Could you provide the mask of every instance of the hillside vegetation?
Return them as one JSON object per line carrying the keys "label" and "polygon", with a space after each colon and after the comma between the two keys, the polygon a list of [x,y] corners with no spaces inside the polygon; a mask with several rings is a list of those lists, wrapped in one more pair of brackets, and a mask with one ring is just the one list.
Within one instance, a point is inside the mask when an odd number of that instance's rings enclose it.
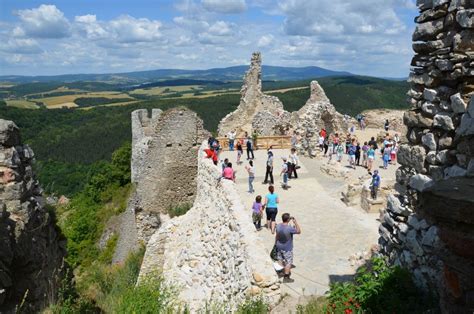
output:
{"label": "hillside vegetation", "polygon": [[[40,180],[46,191],[71,196],[81,190],[103,161],[110,161],[112,152],[131,139],[130,112],[140,108],[159,108],[164,110],[177,106],[185,106],[196,112],[203,119],[205,128],[216,132],[219,121],[238,106],[240,94],[234,93],[202,98],[175,98],[171,99],[151,98],[127,105],[114,107],[96,107],[89,110],[65,109],[47,110],[43,108],[35,110],[7,107],[4,102],[0,103],[0,118],[12,120],[20,127],[24,140],[33,147],[37,160],[37,171]],[[319,78],[318,79],[338,111],[352,115],[367,109],[380,108],[405,108],[406,83],[372,78],[357,77]],[[283,101],[286,110],[295,111],[302,107],[309,97],[309,88],[291,90],[284,92],[272,93]],[[264,91],[309,86],[310,79],[296,82],[263,82]],[[91,105],[90,100],[79,100],[79,104]],[[104,103],[105,99],[96,99],[94,103]],[[80,82],[80,87],[84,88],[88,85]],[[103,88],[102,83],[97,89]]]}

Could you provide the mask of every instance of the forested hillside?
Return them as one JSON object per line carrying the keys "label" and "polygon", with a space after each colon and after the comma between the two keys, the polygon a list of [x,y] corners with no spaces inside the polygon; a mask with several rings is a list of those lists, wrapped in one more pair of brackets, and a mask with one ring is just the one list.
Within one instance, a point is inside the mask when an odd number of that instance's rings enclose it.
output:
{"label": "forested hillside", "polygon": [[[164,110],[177,106],[186,106],[198,113],[204,121],[205,128],[211,131],[216,131],[219,121],[238,106],[240,95],[235,93],[205,98],[169,99],[151,99],[124,106],[110,107],[99,107],[89,110],[67,109],[41,109],[33,110],[10,107],[0,104],[0,118],[12,120],[20,127],[24,140],[32,146],[37,157],[37,172],[41,182],[46,191],[61,194],[72,195],[80,191],[93,174],[97,172],[104,161],[109,161],[113,152],[131,138],[130,121],[130,113],[139,108],[160,108]],[[339,112],[354,115],[366,109],[379,108],[405,108],[405,100],[406,83],[361,77],[341,77],[339,78],[322,78],[318,80]],[[286,111],[296,111],[304,105],[309,96],[309,88],[272,93],[283,101]],[[287,87],[309,86],[310,80],[292,82],[264,82],[264,89],[276,89]]]}

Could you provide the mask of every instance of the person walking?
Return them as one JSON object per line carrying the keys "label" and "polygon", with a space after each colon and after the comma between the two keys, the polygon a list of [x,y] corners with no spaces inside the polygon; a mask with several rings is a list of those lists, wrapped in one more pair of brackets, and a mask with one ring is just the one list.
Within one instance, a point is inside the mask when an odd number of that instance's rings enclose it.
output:
{"label": "person walking", "polygon": [[358,167],[360,164],[361,151],[361,147],[359,142],[357,142],[355,148],[355,162]]}
{"label": "person walking", "polygon": [[389,144],[387,144],[383,150],[383,165],[384,169],[387,169],[390,161],[391,145]]}
{"label": "person walking", "polygon": [[381,179],[378,173],[378,170],[375,170],[373,175],[372,176],[372,181],[370,186],[371,188],[371,195],[372,199],[376,200],[379,187],[380,187]]}
{"label": "person walking", "polygon": [[329,147],[329,140],[326,136],[326,138],[324,138],[323,146],[324,150],[324,156],[327,156],[327,154]]}
{"label": "person walking", "polygon": [[283,281],[287,283],[295,281],[289,277],[291,277],[291,270],[293,263],[293,234],[301,234],[301,229],[298,223],[294,217],[291,217],[289,213],[284,213],[282,216],[282,223],[278,224],[276,227],[275,245],[277,253],[277,260],[281,263],[284,268],[284,277]]}
{"label": "person walking", "polygon": [[368,143],[366,142],[364,142],[364,145],[362,147],[362,163],[363,167],[367,167],[367,153],[369,149]]}
{"label": "person walking", "polygon": [[294,174],[294,178],[296,179],[298,178],[297,171],[296,171],[298,166],[299,160],[297,154],[296,149],[292,148],[289,157],[289,161],[290,165],[288,173],[288,178],[291,179]]}
{"label": "person walking", "polygon": [[242,144],[239,140],[237,143],[237,164],[240,165],[242,163],[241,158],[243,154],[243,151]]}
{"label": "person walking", "polygon": [[286,190],[287,188],[288,190],[288,175],[289,169],[287,159],[286,157],[282,157],[283,161],[280,176],[282,176],[282,188]]}
{"label": "person walking", "polygon": [[250,193],[254,193],[255,191],[253,187],[253,182],[255,178],[255,169],[253,165],[253,161],[251,159],[249,162],[249,165],[245,167],[248,173],[248,180],[249,188],[248,192]]}
{"label": "person walking", "polygon": [[[263,184],[265,184],[269,183],[273,185],[274,184],[273,171],[273,155],[272,151],[269,150],[267,153],[268,157],[267,156],[266,169],[265,178],[263,182]],[[270,181],[267,180],[270,179]]]}
{"label": "person walking", "polygon": [[229,132],[227,136],[228,137],[229,145],[229,150],[232,151],[234,150],[234,141],[235,143],[236,134],[235,130],[233,130]]}
{"label": "person walking", "polygon": [[266,214],[267,220],[266,227],[270,229],[272,234],[276,233],[275,232],[275,222],[278,211],[278,208],[279,198],[277,193],[275,193],[273,184],[267,188],[269,192],[266,196],[265,199],[265,205],[264,203]]}
{"label": "person walking", "polygon": [[255,200],[255,201],[252,206],[252,217],[253,223],[256,228],[258,231],[261,230],[261,221],[263,213],[263,209],[262,198],[260,195],[258,195]]}
{"label": "person walking", "polygon": [[247,147],[247,160],[254,159],[253,144],[252,140],[250,136],[247,136],[246,149]]}
{"label": "person walking", "polygon": [[344,148],[342,144],[338,144],[340,145],[337,145],[336,149],[337,159],[338,162],[341,162],[343,154],[344,154]]}
{"label": "person walking", "polygon": [[352,140],[352,142],[349,146],[347,150],[348,150],[349,160],[349,166],[355,169],[355,163],[356,157],[355,155],[356,151],[355,140]]}
{"label": "person walking", "polygon": [[384,128],[386,132],[387,131],[389,130],[389,121],[387,118],[384,124]]}
{"label": "person walking", "polygon": [[292,136],[291,137],[290,141],[291,145],[291,147],[296,149],[296,144],[297,146],[298,139],[296,131],[294,131]]}
{"label": "person walking", "polygon": [[369,174],[371,174],[372,169],[375,158],[375,150],[373,146],[371,145],[367,152],[368,160],[367,169]]}

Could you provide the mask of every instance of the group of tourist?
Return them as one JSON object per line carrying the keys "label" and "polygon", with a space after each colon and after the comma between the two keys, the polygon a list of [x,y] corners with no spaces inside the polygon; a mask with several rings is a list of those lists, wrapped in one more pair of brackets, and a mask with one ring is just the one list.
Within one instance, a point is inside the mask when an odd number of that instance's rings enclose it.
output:
{"label": "group of tourist", "polygon": [[[274,155],[271,146],[267,151],[266,169],[265,180],[261,183],[269,185],[268,192],[263,199],[261,195],[257,195],[252,205],[252,220],[256,230],[260,231],[262,228],[262,220],[265,212],[266,224],[263,226],[268,229],[275,237],[274,247],[272,251],[272,256],[281,267],[280,271],[283,276],[283,282],[292,282],[291,275],[291,268],[293,264],[293,235],[301,233],[301,229],[295,218],[291,217],[289,213],[285,213],[281,216],[282,222],[278,224],[276,223],[280,201],[279,196],[275,191],[273,172],[273,167]],[[253,142],[246,132],[243,140],[236,141],[235,132],[233,131],[228,134],[229,144],[229,150],[233,151],[235,146],[237,153],[237,164],[241,164],[242,148],[244,144],[247,148],[248,164],[244,167],[248,174],[249,193],[254,193],[255,191],[253,184],[255,177],[255,172],[253,148]],[[280,175],[282,178],[282,188],[287,190],[289,178],[298,178],[297,170],[299,167],[299,160],[297,154],[296,149],[292,148],[288,157],[283,157]],[[212,159],[215,165],[218,164],[220,149],[220,145],[217,139],[210,137],[208,140],[209,147],[205,149],[206,157]],[[229,159],[225,158],[221,163],[220,168],[222,179],[235,182],[236,177],[236,173]]]}

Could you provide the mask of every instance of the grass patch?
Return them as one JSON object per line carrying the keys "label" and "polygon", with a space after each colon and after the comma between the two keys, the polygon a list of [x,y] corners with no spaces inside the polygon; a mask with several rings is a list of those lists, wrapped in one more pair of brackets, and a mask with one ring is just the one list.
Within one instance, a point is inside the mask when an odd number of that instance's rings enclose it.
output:
{"label": "grass patch", "polygon": [[15,107],[23,109],[36,109],[40,108],[36,105],[36,103],[25,100],[6,100],[7,107],[8,106]]}
{"label": "grass patch", "polygon": [[170,207],[168,210],[168,214],[169,214],[171,218],[184,215],[185,214],[192,208],[192,204],[188,203],[186,203],[174,207]]}

